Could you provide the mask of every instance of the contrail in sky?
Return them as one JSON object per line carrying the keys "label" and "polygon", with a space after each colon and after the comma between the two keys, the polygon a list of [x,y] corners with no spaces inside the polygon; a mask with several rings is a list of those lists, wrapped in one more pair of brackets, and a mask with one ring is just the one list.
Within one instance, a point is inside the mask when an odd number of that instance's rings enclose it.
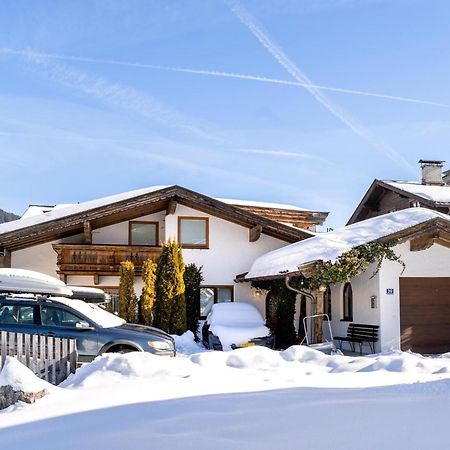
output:
{"label": "contrail in sky", "polygon": [[190,119],[168,105],[153,97],[121,83],[111,82],[104,78],[67,67],[60,63],[53,62],[44,57],[32,52],[23,55],[50,79],[70,89],[79,91],[98,99],[134,113],[158,123],[190,133],[199,137],[212,140],[217,139],[206,131],[190,123]]}
{"label": "contrail in sky", "polygon": [[381,142],[366,128],[358,123],[351,116],[322,93],[301,70],[269,36],[250,14],[250,13],[241,6],[237,0],[224,0],[226,4],[234,14],[250,31],[274,58],[295,80],[306,85],[305,89],[321,104],[332,114],[342,122],[356,134],[370,143],[376,149],[382,152],[394,162],[412,173],[415,171],[411,164],[401,155],[395,150],[389,146]]}
{"label": "contrail in sky", "polygon": [[83,57],[37,52],[30,50],[18,50],[6,48],[0,48],[0,54],[7,54],[28,57],[32,55],[43,58],[70,61],[123,66],[139,68],[143,68],[194,74],[217,77],[231,78],[285,85],[314,88],[320,90],[385,99],[389,100],[413,103],[434,106],[449,108],[450,105],[443,103],[433,101],[417,99],[409,97],[391,95],[345,88],[327,86],[295,81],[285,80],[261,76],[229,72],[199,69],[185,68],[173,66],[166,66],[134,62],[121,61],[115,60]]}

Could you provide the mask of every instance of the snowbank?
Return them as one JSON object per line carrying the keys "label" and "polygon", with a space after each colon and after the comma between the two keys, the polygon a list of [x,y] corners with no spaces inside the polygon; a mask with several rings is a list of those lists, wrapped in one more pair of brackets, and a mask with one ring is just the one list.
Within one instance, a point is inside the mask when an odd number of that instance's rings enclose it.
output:
{"label": "snowbank", "polygon": [[[194,335],[191,331],[186,331],[182,336],[174,335],[170,335],[174,338],[176,346],[177,355],[188,355],[200,352],[208,351],[204,347],[200,342],[195,342]],[[199,329],[199,333],[201,332]]]}
{"label": "snowbank", "polygon": [[[82,367],[51,395],[33,405],[0,411],[0,425],[3,447],[10,449],[32,448],[49,450],[61,448],[61,441],[65,449],[83,448],[121,450],[147,447],[150,441],[155,448],[178,450],[181,444],[186,450],[229,450],[242,449],[267,450],[277,448],[352,449],[365,448],[448,448],[447,417],[450,413],[450,354],[432,358],[410,353],[395,352],[363,357],[329,356],[304,346],[294,346],[280,352],[261,347],[244,348],[229,352],[206,351],[174,358],[160,357],[145,353],[107,354]],[[193,342],[193,335],[180,336],[187,349]]]}
{"label": "snowbank", "polygon": [[53,386],[38,377],[29,369],[23,364],[16,359],[8,356],[5,361],[5,363],[0,373],[0,386],[11,386],[15,391],[32,392],[37,392],[44,389],[49,390],[53,389]]}
{"label": "snowbank", "polygon": [[[69,388],[92,388],[98,386],[113,385],[128,380],[154,382],[170,382],[195,376],[206,377],[220,381],[225,375],[241,377],[258,373],[271,372],[277,380],[288,379],[300,381],[304,377],[327,374],[344,374],[369,373],[380,374],[391,373],[413,375],[439,375],[450,374],[450,357],[427,357],[408,352],[394,352],[369,356],[355,357],[328,355],[305,346],[293,346],[281,352],[257,346],[225,352],[204,351],[180,358],[159,357],[148,353],[134,352],[125,355],[111,353],[96,358],[92,363],[84,365],[59,386]],[[182,339],[186,341],[192,336],[186,335]]]}

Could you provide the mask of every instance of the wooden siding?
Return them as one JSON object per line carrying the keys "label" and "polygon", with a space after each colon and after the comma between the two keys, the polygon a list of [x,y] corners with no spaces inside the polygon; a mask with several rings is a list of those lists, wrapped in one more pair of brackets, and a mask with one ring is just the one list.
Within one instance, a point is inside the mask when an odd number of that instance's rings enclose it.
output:
{"label": "wooden siding", "polygon": [[317,225],[322,225],[328,216],[328,212],[320,212],[307,210],[303,211],[290,210],[278,208],[260,207],[248,205],[233,205],[244,210],[281,223],[291,223],[299,228],[308,229]]}
{"label": "wooden siding", "polygon": [[446,277],[426,278],[413,278],[401,277],[400,282],[400,312],[401,346],[402,350],[410,350],[421,353],[441,353],[450,351],[450,278]]}
{"label": "wooden siding", "polygon": [[155,261],[159,258],[161,251],[161,247],[132,246],[110,245],[61,244],[53,244],[53,248],[57,253],[57,262],[58,268],[57,273],[64,276],[71,275],[118,275],[120,271],[120,262],[127,260],[132,261],[135,266],[135,272],[140,274],[143,261],[149,259]]}

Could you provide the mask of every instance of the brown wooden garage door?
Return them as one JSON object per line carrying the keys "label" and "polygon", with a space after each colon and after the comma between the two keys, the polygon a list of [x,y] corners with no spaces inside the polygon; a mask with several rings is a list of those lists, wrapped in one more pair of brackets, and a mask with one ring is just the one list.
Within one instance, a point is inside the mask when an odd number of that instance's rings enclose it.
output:
{"label": "brown wooden garage door", "polygon": [[450,278],[400,278],[400,312],[401,334],[401,350],[410,350],[421,353],[441,353],[450,351]]}

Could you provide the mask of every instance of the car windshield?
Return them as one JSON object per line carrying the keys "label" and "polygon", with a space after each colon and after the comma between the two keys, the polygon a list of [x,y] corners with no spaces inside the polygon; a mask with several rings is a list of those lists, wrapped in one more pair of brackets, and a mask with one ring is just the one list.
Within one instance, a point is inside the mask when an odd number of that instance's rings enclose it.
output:
{"label": "car windshield", "polygon": [[103,328],[109,328],[116,327],[122,325],[127,322],[121,318],[110,313],[101,308],[96,305],[79,300],[68,299],[64,298],[55,298],[55,300],[70,307],[79,312]]}

